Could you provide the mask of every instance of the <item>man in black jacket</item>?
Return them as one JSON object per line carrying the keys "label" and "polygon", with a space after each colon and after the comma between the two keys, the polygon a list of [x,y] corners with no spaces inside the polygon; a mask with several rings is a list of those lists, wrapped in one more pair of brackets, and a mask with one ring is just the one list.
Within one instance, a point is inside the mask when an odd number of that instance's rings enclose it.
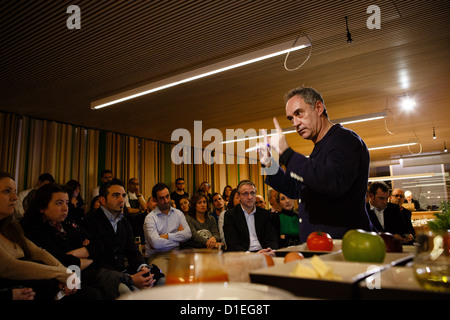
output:
{"label": "man in black jacket", "polygon": [[265,210],[255,206],[256,198],[256,186],[252,181],[244,180],[239,183],[237,189],[240,199],[240,204],[229,210],[225,214],[223,227],[228,251],[255,251],[274,255],[272,249],[278,249],[277,236],[271,220],[271,215]]}
{"label": "man in black jacket", "polygon": [[377,232],[388,232],[392,234],[403,243],[409,243],[413,238],[406,225],[405,220],[402,215],[399,205],[388,202],[389,194],[389,187],[383,182],[376,181],[371,184],[368,191],[369,203],[367,203],[367,210],[372,223],[374,226]]}
{"label": "man in black jacket", "polygon": [[128,220],[123,218],[123,210],[125,203],[126,192],[120,182],[114,180],[105,183],[101,186],[99,191],[101,206],[100,208],[85,218],[83,224],[86,229],[102,246],[102,253],[100,259],[100,264],[104,267],[121,272],[129,276],[129,280],[130,284],[140,289],[146,288],[152,286],[154,282],[152,274],[141,253],[135,244],[133,230]]}

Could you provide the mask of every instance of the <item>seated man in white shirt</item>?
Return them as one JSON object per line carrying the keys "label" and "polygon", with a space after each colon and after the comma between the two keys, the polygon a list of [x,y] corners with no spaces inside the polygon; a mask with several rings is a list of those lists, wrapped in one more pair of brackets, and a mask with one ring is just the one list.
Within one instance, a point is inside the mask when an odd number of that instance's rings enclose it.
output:
{"label": "seated man in white shirt", "polygon": [[144,223],[144,230],[146,246],[146,255],[149,259],[149,263],[158,265],[162,272],[166,274],[171,250],[180,248],[180,244],[190,239],[192,235],[184,214],[179,210],[170,206],[170,193],[168,187],[163,183],[157,183],[152,190],[152,195],[158,206],[146,216]]}

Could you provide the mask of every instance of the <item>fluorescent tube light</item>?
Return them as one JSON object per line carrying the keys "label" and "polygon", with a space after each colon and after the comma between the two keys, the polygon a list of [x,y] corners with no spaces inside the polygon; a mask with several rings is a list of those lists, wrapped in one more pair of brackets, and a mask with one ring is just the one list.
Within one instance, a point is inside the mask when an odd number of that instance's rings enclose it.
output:
{"label": "fluorescent tube light", "polygon": [[267,59],[290,52],[302,49],[312,45],[306,36],[302,36],[297,39],[293,47],[293,41],[285,42],[271,47],[259,50],[220,62],[178,75],[159,81],[158,81],[132,89],[101,99],[91,102],[91,109],[99,109],[128,100],[185,83],[236,68]]}
{"label": "fluorescent tube light", "polygon": [[421,174],[412,174],[406,175],[388,176],[372,177],[368,180],[369,182],[378,181],[386,181],[395,180],[412,179],[425,178],[434,176],[434,173],[425,173]]}
{"label": "fluorescent tube light", "polygon": [[408,146],[419,144],[416,142],[412,142],[410,143],[399,144],[393,145],[389,145],[374,147],[368,148],[369,151],[376,150],[384,149],[388,148],[392,148]]}

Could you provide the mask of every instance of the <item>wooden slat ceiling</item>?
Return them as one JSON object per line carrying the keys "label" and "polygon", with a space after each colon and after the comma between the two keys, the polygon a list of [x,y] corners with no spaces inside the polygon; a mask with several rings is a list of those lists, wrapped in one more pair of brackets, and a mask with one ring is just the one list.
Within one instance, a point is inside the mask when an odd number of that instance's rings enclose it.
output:
{"label": "wooden slat ceiling", "polygon": [[[450,6],[448,0],[424,1],[391,0],[377,1],[222,0],[134,1],[25,1],[12,0],[0,2],[0,47],[0,110],[4,111],[169,142],[173,131],[178,128],[192,129],[195,120],[202,120],[203,130],[210,128],[226,129],[273,128],[272,118],[277,117],[284,128],[291,125],[285,118],[283,96],[291,88],[303,85],[311,86],[322,92],[331,119],[335,119],[382,111],[388,107],[387,131],[383,120],[347,126],[360,134],[369,146],[402,143],[417,139],[422,143],[422,154],[442,153],[444,140],[450,146],[450,92],[449,88]],[[90,109],[90,102],[133,87],[165,78],[295,38],[301,32],[306,32],[313,42],[311,58],[297,72],[284,69],[284,56],[275,58],[162,91],[95,111]],[[419,147],[380,150],[371,152],[372,161],[395,159],[419,152]],[[81,30],[70,30],[66,28],[67,8],[71,4],[81,7]],[[374,3],[381,8],[381,29],[368,29],[366,9]],[[295,150],[308,154],[312,149],[312,144],[291,133],[287,139]],[[415,98],[417,105],[414,111],[407,113],[399,108],[399,97],[408,93]],[[309,48],[291,54],[287,62],[290,69],[300,65],[307,57]],[[353,42],[347,45],[345,15],[348,19]],[[433,125],[439,139],[432,139]]]}

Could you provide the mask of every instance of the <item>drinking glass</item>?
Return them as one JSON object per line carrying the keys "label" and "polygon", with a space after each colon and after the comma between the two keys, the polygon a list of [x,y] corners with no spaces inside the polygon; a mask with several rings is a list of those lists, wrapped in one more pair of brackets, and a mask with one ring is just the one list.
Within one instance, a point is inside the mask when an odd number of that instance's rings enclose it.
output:
{"label": "drinking glass", "polygon": [[218,250],[206,249],[188,249],[186,250],[175,250],[171,252],[169,260],[168,269],[166,277],[166,284],[186,284],[204,282],[228,282],[228,275],[223,265],[223,259],[222,252]]}

